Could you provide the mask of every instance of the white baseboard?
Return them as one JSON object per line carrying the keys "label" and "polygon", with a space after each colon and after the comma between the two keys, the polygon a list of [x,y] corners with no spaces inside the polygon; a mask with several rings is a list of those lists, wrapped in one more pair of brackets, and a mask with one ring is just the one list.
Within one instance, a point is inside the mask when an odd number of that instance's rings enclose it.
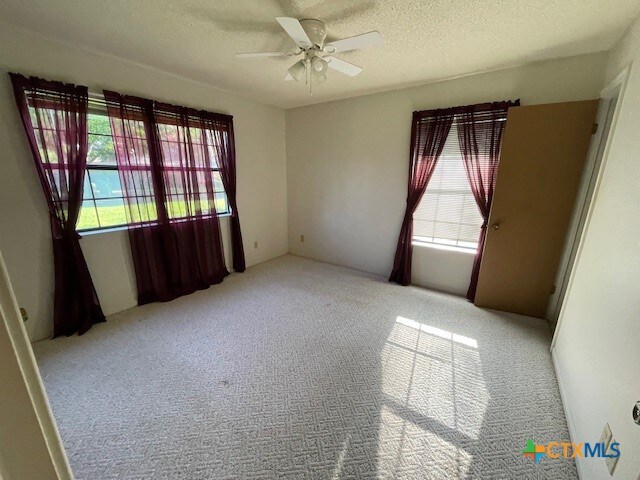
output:
{"label": "white baseboard", "polygon": [[[571,410],[569,400],[566,393],[563,380],[562,370],[556,357],[553,347],[551,350],[552,361],[556,375],[566,420],[571,441],[577,443],[578,443],[578,439],[576,435],[575,422]],[[581,459],[578,455],[575,459],[579,479],[580,478],[584,478],[583,472],[584,473]]]}

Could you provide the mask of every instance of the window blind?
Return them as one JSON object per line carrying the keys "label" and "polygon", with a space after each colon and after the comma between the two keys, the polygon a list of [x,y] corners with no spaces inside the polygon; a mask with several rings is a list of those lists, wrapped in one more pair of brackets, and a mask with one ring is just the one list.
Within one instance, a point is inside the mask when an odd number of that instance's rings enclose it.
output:
{"label": "window blind", "polygon": [[442,154],[439,159],[425,193],[413,217],[413,238],[419,241],[475,249],[477,247],[480,230],[483,220],[472,193],[464,165],[459,145],[457,127],[453,124],[446,141]]}

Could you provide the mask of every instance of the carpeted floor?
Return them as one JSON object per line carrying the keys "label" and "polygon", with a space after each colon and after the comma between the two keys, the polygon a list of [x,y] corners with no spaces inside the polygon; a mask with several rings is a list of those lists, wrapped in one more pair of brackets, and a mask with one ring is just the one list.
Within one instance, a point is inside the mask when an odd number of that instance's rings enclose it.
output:
{"label": "carpeted floor", "polygon": [[540,443],[569,439],[549,349],[551,336],[544,321],[478,309],[461,298],[412,287],[400,287],[375,276],[288,255],[251,268],[209,289],[168,303],[147,305],[114,316],[85,335],[40,342],[33,345],[73,471],[78,479],[349,478],[426,478],[431,479],[490,478],[577,478],[574,462],[545,458],[537,465],[520,453],[528,438]]}

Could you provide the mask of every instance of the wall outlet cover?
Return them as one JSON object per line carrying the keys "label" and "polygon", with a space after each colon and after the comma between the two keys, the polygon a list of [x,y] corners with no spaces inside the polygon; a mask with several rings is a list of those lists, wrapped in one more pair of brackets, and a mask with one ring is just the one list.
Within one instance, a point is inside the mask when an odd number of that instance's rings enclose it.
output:
{"label": "wall outlet cover", "polygon": [[604,452],[608,451],[609,447],[612,437],[612,432],[610,427],[608,423],[604,426],[599,442],[603,444],[604,444]]}
{"label": "wall outlet cover", "polygon": [[[619,459],[620,457],[618,456],[616,457],[605,457],[605,462],[609,471],[610,475],[613,475]],[[607,448],[606,450],[605,448],[605,452],[610,453]],[[615,442],[615,440],[611,438],[611,442]]]}

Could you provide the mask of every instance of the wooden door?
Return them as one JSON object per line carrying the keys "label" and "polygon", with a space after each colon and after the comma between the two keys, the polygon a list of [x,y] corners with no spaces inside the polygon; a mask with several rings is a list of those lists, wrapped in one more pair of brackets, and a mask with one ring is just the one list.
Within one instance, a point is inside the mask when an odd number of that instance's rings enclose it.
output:
{"label": "wooden door", "polygon": [[501,156],[476,295],[475,305],[542,318],[545,314],[553,286],[590,141],[599,100],[515,107],[509,109],[503,140]]}

